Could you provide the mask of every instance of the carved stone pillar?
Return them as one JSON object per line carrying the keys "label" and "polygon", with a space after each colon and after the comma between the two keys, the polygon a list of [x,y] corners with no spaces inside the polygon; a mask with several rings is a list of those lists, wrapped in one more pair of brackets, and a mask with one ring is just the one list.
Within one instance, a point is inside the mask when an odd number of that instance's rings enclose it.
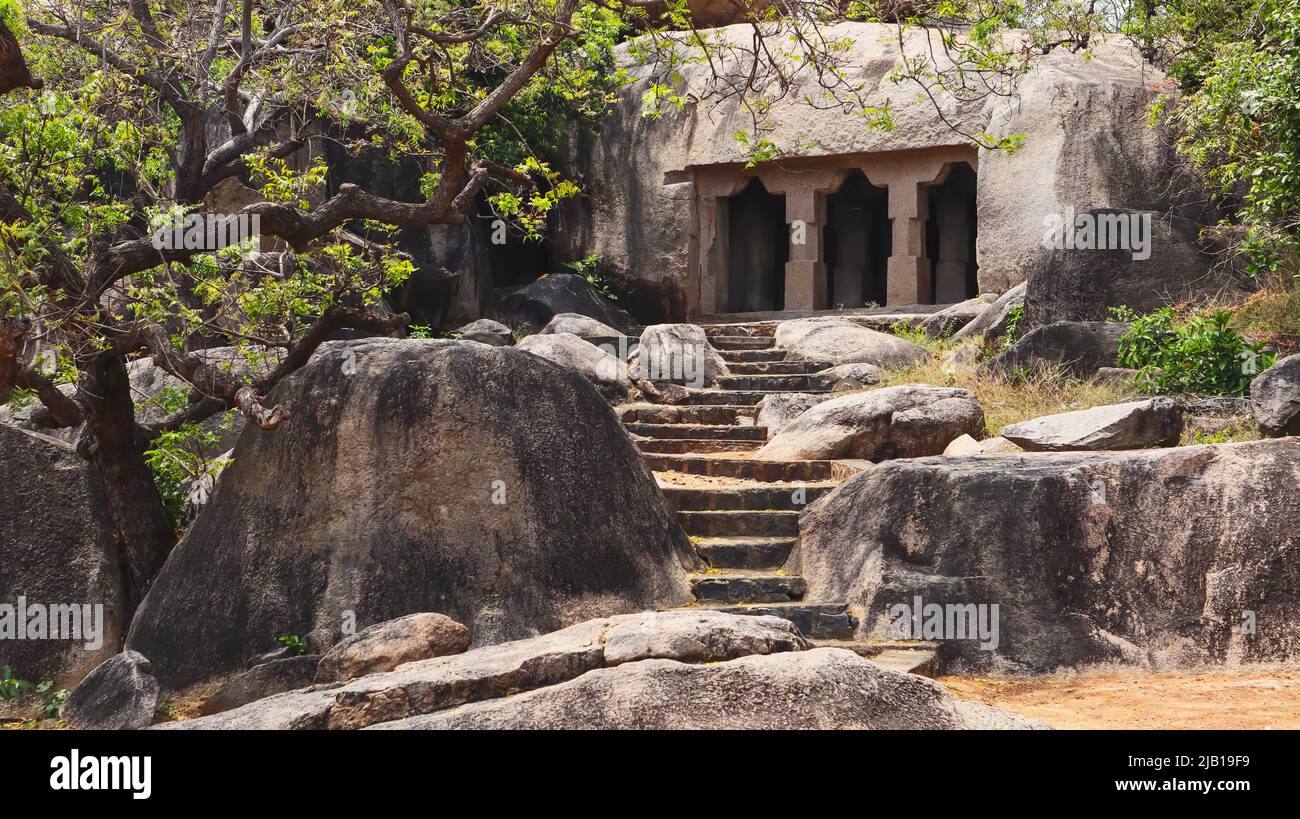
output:
{"label": "carved stone pillar", "polygon": [[790,257],[785,266],[784,310],[818,310],[827,308],[827,268],[824,261],[822,229],[825,223],[825,199],[810,182],[786,191],[786,218],[791,230]]}
{"label": "carved stone pillar", "polygon": [[925,254],[925,224],[928,212],[928,190],[920,179],[914,178],[907,181],[898,181],[888,185],[889,213],[892,225],[892,253],[887,265],[887,305],[932,304],[930,263]]}

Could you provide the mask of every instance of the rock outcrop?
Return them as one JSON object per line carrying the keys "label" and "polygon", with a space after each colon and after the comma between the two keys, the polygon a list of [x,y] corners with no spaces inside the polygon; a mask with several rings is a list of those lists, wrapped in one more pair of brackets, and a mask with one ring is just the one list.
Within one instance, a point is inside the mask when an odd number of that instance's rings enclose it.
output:
{"label": "rock outcrop", "polygon": [[904,385],[851,394],[816,404],[786,425],[753,455],[759,460],[781,460],[855,458],[875,461],[893,458],[908,458],[940,454],[955,439],[964,434],[980,435],[984,427],[984,412],[972,394],[965,389],[932,387],[925,385]]}
{"label": "rock outcrop", "polygon": [[917,327],[930,338],[951,338],[967,325],[985,313],[989,306],[995,303],[1000,297],[996,294],[982,294],[973,298],[937,311],[923,318],[917,323]]}
{"label": "rock outcrop", "polygon": [[996,646],[982,649],[980,640],[940,634],[946,670],[1039,672],[1096,661],[1149,662],[1159,667],[1183,663],[1288,660],[1300,659],[1300,564],[1295,559],[1300,531],[1284,522],[1300,520],[1300,438],[1270,441],[1121,452],[1020,454],[888,461],[855,476],[802,513],[800,546],[786,568],[807,578],[807,600],[845,601],[861,618],[861,635],[889,636],[894,606],[927,605],[998,608]]}
{"label": "rock outcrop", "polygon": [[1254,379],[1251,385],[1251,397],[1253,413],[1261,432],[1271,437],[1300,435],[1300,355],[1292,355],[1278,361]]}
{"label": "rock outcrop", "polygon": [[[115,530],[99,480],[92,467],[77,454],[72,445],[0,423],[0,483],[4,497],[0,505],[0,628],[0,665],[10,665],[15,676],[32,681],[52,680],[61,687],[70,687],[119,651],[126,623],[124,576]],[[29,608],[38,606],[49,632],[57,624],[60,636],[56,639],[17,639],[17,620],[30,620]]]}
{"label": "rock outcrop", "polygon": [[925,361],[931,356],[925,349],[891,334],[872,330],[847,319],[835,317],[818,317],[781,322],[774,333],[776,346],[787,351],[787,359],[798,360],[821,361],[836,365],[855,363],[867,363],[883,369],[895,369]]}
{"label": "rock outcrop", "polygon": [[310,363],[280,384],[270,398],[289,407],[294,415],[273,432],[247,428],[210,504],[171,555],[132,623],[128,644],[152,658],[158,678],[171,688],[237,669],[285,634],[299,634],[310,651],[322,651],[337,643],[351,614],[358,628],[417,612],[439,612],[467,625],[478,645],[516,639],[598,615],[681,604],[689,598],[687,574],[699,561],[612,409],[580,374],[518,350],[452,341],[370,339],[325,345]]}
{"label": "rock outcrop", "polygon": [[654,660],[592,671],[570,682],[511,697],[377,725],[377,729],[404,730],[486,729],[619,730],[934,730],[1043,728],[1041,722],[956,699],[930,679],[885,669],[842,649],[823,648],[810,651],[746,657],[728,662],[694,665],[667,660]]}
{"label": "rock outcrop", "polygon": [[110,658],[91,671],[71,693],[61,709],[60,717],[70,728],[94,730],[137,730],[149,726],[153,721],[160,691],[159,682],[154,678],[149,660],[137,652],[125,651]]}
{"label": "rock outcrop", "polygon": [[1041,451],[1127,450],[1159,446],[1177,446],[1184,426],[1182,408],[1171,399],[1160,397],[1114,405],[1108,405],[1042,417],[1006,426],[1001,435],[1025,450]]}
{"label": "rock outcrop", "polygon": [[315,679],[321,657],[317,655],[299,655],[272,659],[255,665],[223,682],[214,694],[204,701],[199,711],[203,716],[223,712],[270,696],[310,685]]}
{"label": "rock outcrop", "polygon": [[635,614],[589,621],[540,637],[404,665],[394,671],[361,678],[343,685],[317,686],[275,696],[226,713],[164,726],[182,730],[230,728],[393,728],[398,729],[496,727],[529,728],[1016,728],[1041,727],[1032,721],[955,699],[931,680],[882,668],[846,650],[814,649],[787,620],[765,616],[740,616],[702,610]]}

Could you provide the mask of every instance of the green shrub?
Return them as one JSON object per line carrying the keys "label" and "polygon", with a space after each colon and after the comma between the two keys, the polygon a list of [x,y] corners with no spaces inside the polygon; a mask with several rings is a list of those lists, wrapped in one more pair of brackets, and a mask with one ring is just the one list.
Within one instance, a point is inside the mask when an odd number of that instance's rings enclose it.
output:
{"label": "green shrub", "polygon": [[1171,307],[1165,307],[1145,316],[1131,316],[1132,326],[1120,339],[1119,365],[1140,370],[1138,381],[1144,388],[1160,393],[1187,393],[1229,395],[1246,395],[1253,377],[1274,362],[1276,354],[1265,349],[1263,343],[1246,340],[1230,326],[1232,315],[1227,310],[1216,310],[1208,314],[1194,314],[1181,319]]}

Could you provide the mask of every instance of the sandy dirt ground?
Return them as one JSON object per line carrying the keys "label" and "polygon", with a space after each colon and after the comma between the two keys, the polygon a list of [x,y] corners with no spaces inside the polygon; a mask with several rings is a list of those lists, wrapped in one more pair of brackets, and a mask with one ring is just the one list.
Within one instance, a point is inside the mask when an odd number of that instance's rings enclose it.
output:
{"label": "sandy dirt ground", "polygon": [[1300,665],[1254,665],[1233,669],[1218,668],[1156,673],[1125,669],[1091,669],[1065,675],[1031,678],[996,678],[942,677],[937,680],[955,695],[1042,720],[1058,729],[1300,729]]}

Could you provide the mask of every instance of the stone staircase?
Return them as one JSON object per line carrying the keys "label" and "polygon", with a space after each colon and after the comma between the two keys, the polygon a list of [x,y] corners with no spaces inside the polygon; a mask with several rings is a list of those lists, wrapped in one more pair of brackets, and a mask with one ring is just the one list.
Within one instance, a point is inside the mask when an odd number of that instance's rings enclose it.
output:
{"label": "stone staircase", "polygon": [[805,602],[805,578],[784,573],[783,566],[798,542],[798,517],[803,508],[857,471],[852,465],[831,461],[759,461],[747,455],[767,442],[767,429],[756,424],[757,404],[768,394],[791,392],[829,392],[831,383],[817,374],[827,363],[787,360],[774,341],[775,322],[705,326],[711,344],[727,362],[732,374],[712,389],[692,390],[686,402],[675,405],[638,404],[621,408],[621,417],[708,570],[690,578],[696,605],[739,614],[774,615],[791,621],[815,644],[847,648],[874,661],[899,670],[929,675],[937,671],[938,645],[921,642],[864,641],[853,639],[857,621],[844,603]]}

